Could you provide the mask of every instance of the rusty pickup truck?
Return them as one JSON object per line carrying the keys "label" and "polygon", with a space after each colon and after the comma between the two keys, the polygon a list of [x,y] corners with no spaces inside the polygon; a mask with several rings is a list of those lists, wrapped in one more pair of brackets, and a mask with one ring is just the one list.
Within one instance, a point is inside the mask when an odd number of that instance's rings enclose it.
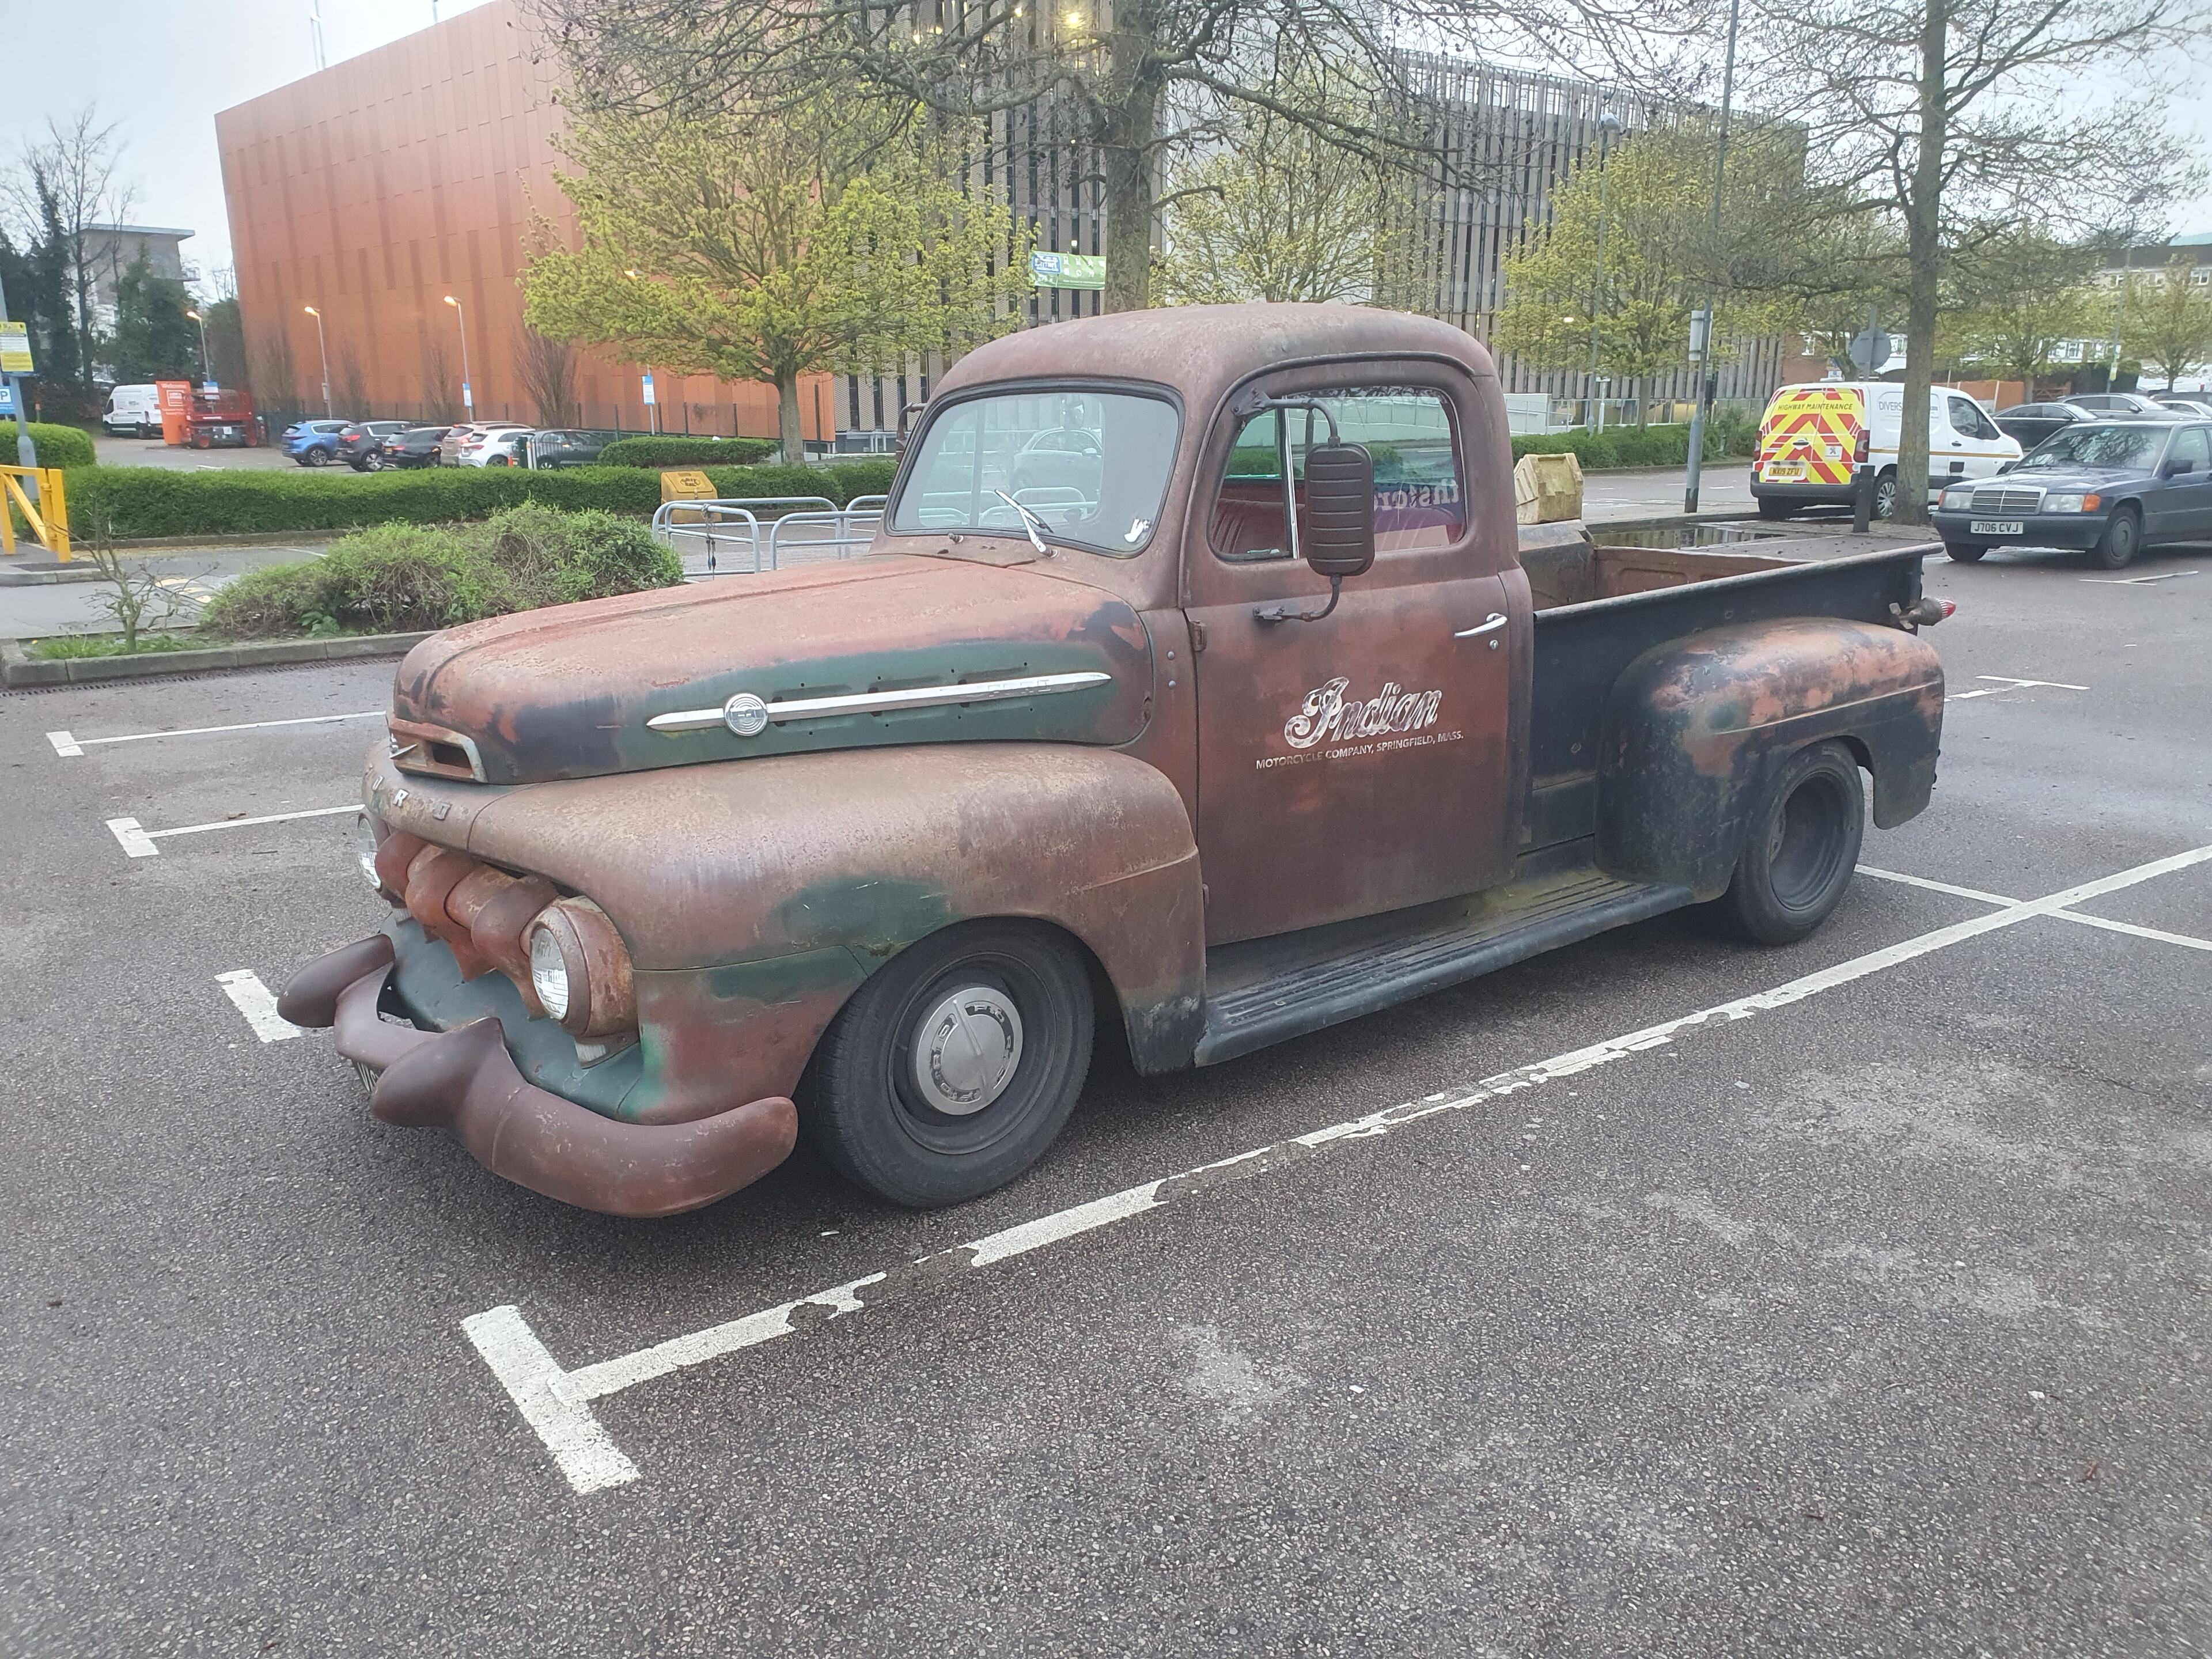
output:
{"label": "rusty pickup truck", "polygon": [[866,556],[517,615],[447,630],[407,656],[365,775],[361,868],[392,913],[382,928],[299,969],[279,1003],[294,1023],[334,1027],[386,1122],[449,1125],[492,1171],[560,1200],[624,1216],[665,1215],[719,1200],[783,1161],[802,1132],[846,1177],[904,1206],[957,1202],[1011,1181],[1047,1151],[1082,1091],[1097,1039],[1122,1043],[1139,1074],[1222,1062],[1674,908],[1705,903],[1755,941],[1792,942],[1825,920],[1851,879],[1866,817],[1895,826],[1930,800],[1944,694],[1917,546],[1814,538],[1714,551],[1595,547],[1577,526],[1516,527],[1504,404],[1486,352],[1446,324],[1352,307],[1249,306],[1113,315],[1023,331],[969,355],[934,388]]}

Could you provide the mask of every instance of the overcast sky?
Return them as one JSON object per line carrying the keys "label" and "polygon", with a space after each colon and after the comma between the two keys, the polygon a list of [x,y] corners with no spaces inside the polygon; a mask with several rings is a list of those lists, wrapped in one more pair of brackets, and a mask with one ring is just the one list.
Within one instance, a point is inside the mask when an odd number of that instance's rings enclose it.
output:
{"label": "overcast sky", "polygon": [[[67,117],[94,100],[125,142],[123,173],[137,185],[133,222],[193,228],[185,255],[210,273],[232,262],[213,122],[214,113],[310,73],[315,65],[306,0],[0,0],[0,34],[14,70],[0,114],[0,143],[11,161],[22,137],[40,130],[47,116]],[[392,40],[483,0],[320,0],[327,58],[333,63]],[[2175,233],[2212,232],[2212,190],[2176,210]],[[2178,123],[2212,144],[2212,94],[2174,112]]]}

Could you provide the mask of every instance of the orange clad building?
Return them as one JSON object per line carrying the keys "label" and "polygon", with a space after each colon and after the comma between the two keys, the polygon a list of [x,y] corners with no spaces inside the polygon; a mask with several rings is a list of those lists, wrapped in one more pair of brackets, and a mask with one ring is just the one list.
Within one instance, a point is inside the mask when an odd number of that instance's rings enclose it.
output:
{"label": "orange clad building", "polygon": [[[545,346],[522,326],[519,274],[529,254],[533,218],[544,217],[565,240],[574,217],[556,181],[556,66],[518,0],[496,0],[218,113],[216,125],[250,375],[258,398],[274,415],[322,415],[325,354],[332,407],[342,416],[461,419],[464,353],[477,418],[642,430],[651,427],[639,366]],[[774,437],[777,422],[774,386],[653,374],[661,430]],[[819,374],[801,382],[802,431],[810,441],[830,443],[836,433],[831,377]],[[547,407],[549,373],[568,356],[572,398],[565,415]]]}

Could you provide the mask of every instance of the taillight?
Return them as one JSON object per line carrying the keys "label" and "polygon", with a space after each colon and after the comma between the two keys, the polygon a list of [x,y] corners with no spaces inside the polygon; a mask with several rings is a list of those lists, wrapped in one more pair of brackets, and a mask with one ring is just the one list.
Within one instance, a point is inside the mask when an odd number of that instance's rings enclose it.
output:
{"label": "taillight", "polygon": [[1863,427],[1857,434],[1854,448],[1853,458],[1855,466],[1864,466],[1868,463],[1870,454],[1870,434]]}

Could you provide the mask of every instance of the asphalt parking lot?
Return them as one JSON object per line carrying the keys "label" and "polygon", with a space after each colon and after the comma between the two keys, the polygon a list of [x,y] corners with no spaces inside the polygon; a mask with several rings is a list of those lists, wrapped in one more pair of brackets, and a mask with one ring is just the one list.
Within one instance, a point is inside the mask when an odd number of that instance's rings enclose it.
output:
{"label": "asphalt parking lot", "polygon": [[9,1253],[0,1436],[9,1559],[0,1650],[27,1655],[807,1653],[2194,1654],[2212,1641],[2212,556],[2149,556],[2118,581],[2056,556],[1994,554],[1977,567],[1931,560],[1928,589],[1961,607],[1937,632],[1954,692],[1933,809],[1865,842],[1863,875],[1830,926],[1798,947],[1760,951],[1668,916],[1224,1067],[1148,1081],[1106,1060],[1059,1147],[1025,1180],[955,1211],[892,1212],[801,1156],[734,1200],[672,1222],[628,1223],[564,1209],[490,1176],[445,1135],[380,1125],[324,1033],[291,1034],[261,1000],[295,965],[381,920],[353,864],[349,807],[392,665],[373,663],[0,696],[8,890],[0,951],[15,1009],[0,1037]]}

